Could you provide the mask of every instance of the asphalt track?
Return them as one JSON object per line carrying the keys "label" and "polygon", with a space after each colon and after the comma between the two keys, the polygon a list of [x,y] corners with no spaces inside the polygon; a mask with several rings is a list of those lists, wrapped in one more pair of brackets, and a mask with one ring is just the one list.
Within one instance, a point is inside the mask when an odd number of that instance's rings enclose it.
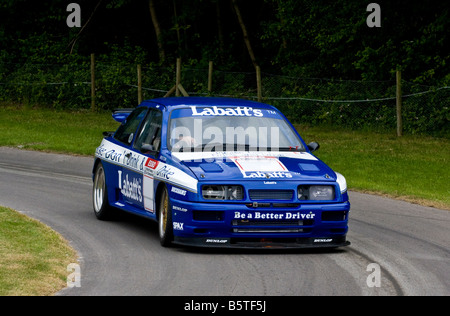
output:
{"label": "asphalt track", "polygon": [[48,225],[63,235],[78,252],[81,270],[80,287],[66,288],[56,295],[73,296],[83,295],[152,296],[249,296],[368,295],[450,295],[450,212],[371,195],[350,192],[351,208],[348,239],[352,242],[351,246],[332,250],[285,250],[267,251],[194,249],[183,247],[162,248],[159,243],[156,223],[129,215],[114,221],[104,222],[97,220],[93,214],[91,192],[92,187],[91,172],[93,158],[79,157],[34,152],[8,148],[0,148],[0,205],[13,208]]}

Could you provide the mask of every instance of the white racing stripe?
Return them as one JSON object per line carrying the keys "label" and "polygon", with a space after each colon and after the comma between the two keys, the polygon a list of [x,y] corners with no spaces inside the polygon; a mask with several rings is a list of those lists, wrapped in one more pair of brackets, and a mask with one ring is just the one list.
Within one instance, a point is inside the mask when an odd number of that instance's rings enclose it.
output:
{"label": "white racing stripe", "polygon": [[[107,162],[118,165],[131,170],[135,172],[157,180],[169,183],[184,188],[197,194],[197,184],[198,180],[178,168],[160,161],[154,160],[144,155],[124,149],[123,147],[104,139],[99,147],[97,148],[95,156]],[[130,152],[132,155],[127,156]]]}
{"label": "white racing stripe", "polygon": [[235,159],[237,158],[242,159],[246,158],[269,157],[275,157],[280,158],[280,157],[300,159],[307,160],[317,161],[318,159],[309,153],[303,152],[296,152],[262,151],[253,152],[239,151],[223,151],[219,152],[172,152],[172,156],[181,161],[198,161],[214,159]]}

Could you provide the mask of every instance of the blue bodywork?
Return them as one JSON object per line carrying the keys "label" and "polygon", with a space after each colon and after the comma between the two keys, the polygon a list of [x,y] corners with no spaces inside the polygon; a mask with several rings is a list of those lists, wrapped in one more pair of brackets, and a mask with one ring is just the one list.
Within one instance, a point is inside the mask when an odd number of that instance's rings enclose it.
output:
{"label": "blue bodywork", "polygon": [[[145,101],[134,110],[142,113],[134,116],[135,124],[133,133],[116,132],[107,134],[96,151],[94,169],[101,163],[105,171],[108,202],[112,207],[157,221],[161,194],[164,189],[168,192],[174,244],[209,247],[265,247],[269,248],[282,247],[302,248],[317,247],[339,247],[351,244],[346,240],[350,207],[345,179],[312,154],[310,149],[287,119],[275,108],[269,105],[251,101],[227,98],[213,98],[182,97],[156,99]],[[252,119],[283,120],[298,138],[298,142],[278,150],[258,150],[252,151],[247,148],[225,148],[221,151],[211,150],[205,152],[195,148],[191,150],[176,150],[172,136],[177,123],[190,116],[219,119],[229,117],[233,119]],[[158,140],[153,147],[138,145],[149,115],[160,118],[161,125],[154,125]],[[125,125],[128,121],[130,110],[112,114]],[[329,194],[330,198],[311,198],[313,189],[315,194]],[[210,136],[204,129],[200,134]],[[217,130],[214,125],[209,131]]]}

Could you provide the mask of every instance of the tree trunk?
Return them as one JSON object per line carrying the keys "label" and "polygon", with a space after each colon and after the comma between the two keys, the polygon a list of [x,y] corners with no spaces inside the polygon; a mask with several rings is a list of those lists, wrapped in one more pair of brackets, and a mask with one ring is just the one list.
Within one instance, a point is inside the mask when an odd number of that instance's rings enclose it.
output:
{"label": "tree trunk", "polygon": [[162,64],[165,60],[165,51],[163,45],[162,38],[162,34],[159,22],[157,16],[155,7],[154,2],[154,0],[149,0],[149,8],[152,20],[156,35],[158,48],[160,61]]}
{"label": "tree trunk", "polygon": [[180,30],[181,28],[177,12],[176,0],[173,0],[173,5],[175,21],[175,28],[176,30],[178,47],[177,56],[181,56],[181,50],[182,52],[181,45],[181,35]]}
{"label": "tree trunk", "polygon": [[224,63],[225,45],[224,34],[223,30],[222,17],[220,6],[220,1],[217,1],[216,6],[217,23],[218,33],[219,44],[220,60],[223,64]]}
{"label": "tree trunk", "polygon": [[258,65],[253,51],[246,27],[241,14],[239,7],[237,3],[237,0],[232,0],[232,3],[234,7],[240,26],[242,30],[245,43],[251,60],[255,68],[256,69]]}

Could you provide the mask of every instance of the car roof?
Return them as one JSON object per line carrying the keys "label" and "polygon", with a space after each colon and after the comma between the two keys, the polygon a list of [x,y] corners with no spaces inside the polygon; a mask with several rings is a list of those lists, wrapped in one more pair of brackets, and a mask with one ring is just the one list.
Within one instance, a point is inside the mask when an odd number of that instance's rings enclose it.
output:
{"label": "car roof", "polygon": [[243,107],[254,107],[264,109],[275,109],[274,107],[267,104],[262,103],[254,101],[247,100],[234,98],[220,97],[170,97],[166,98],[160,98],[143,101],[142,106],[150,106],[153,102],[162,105],[168,109],[166,110],[171,110],[173,108],[180,108],[192,106],[220,106]]}

